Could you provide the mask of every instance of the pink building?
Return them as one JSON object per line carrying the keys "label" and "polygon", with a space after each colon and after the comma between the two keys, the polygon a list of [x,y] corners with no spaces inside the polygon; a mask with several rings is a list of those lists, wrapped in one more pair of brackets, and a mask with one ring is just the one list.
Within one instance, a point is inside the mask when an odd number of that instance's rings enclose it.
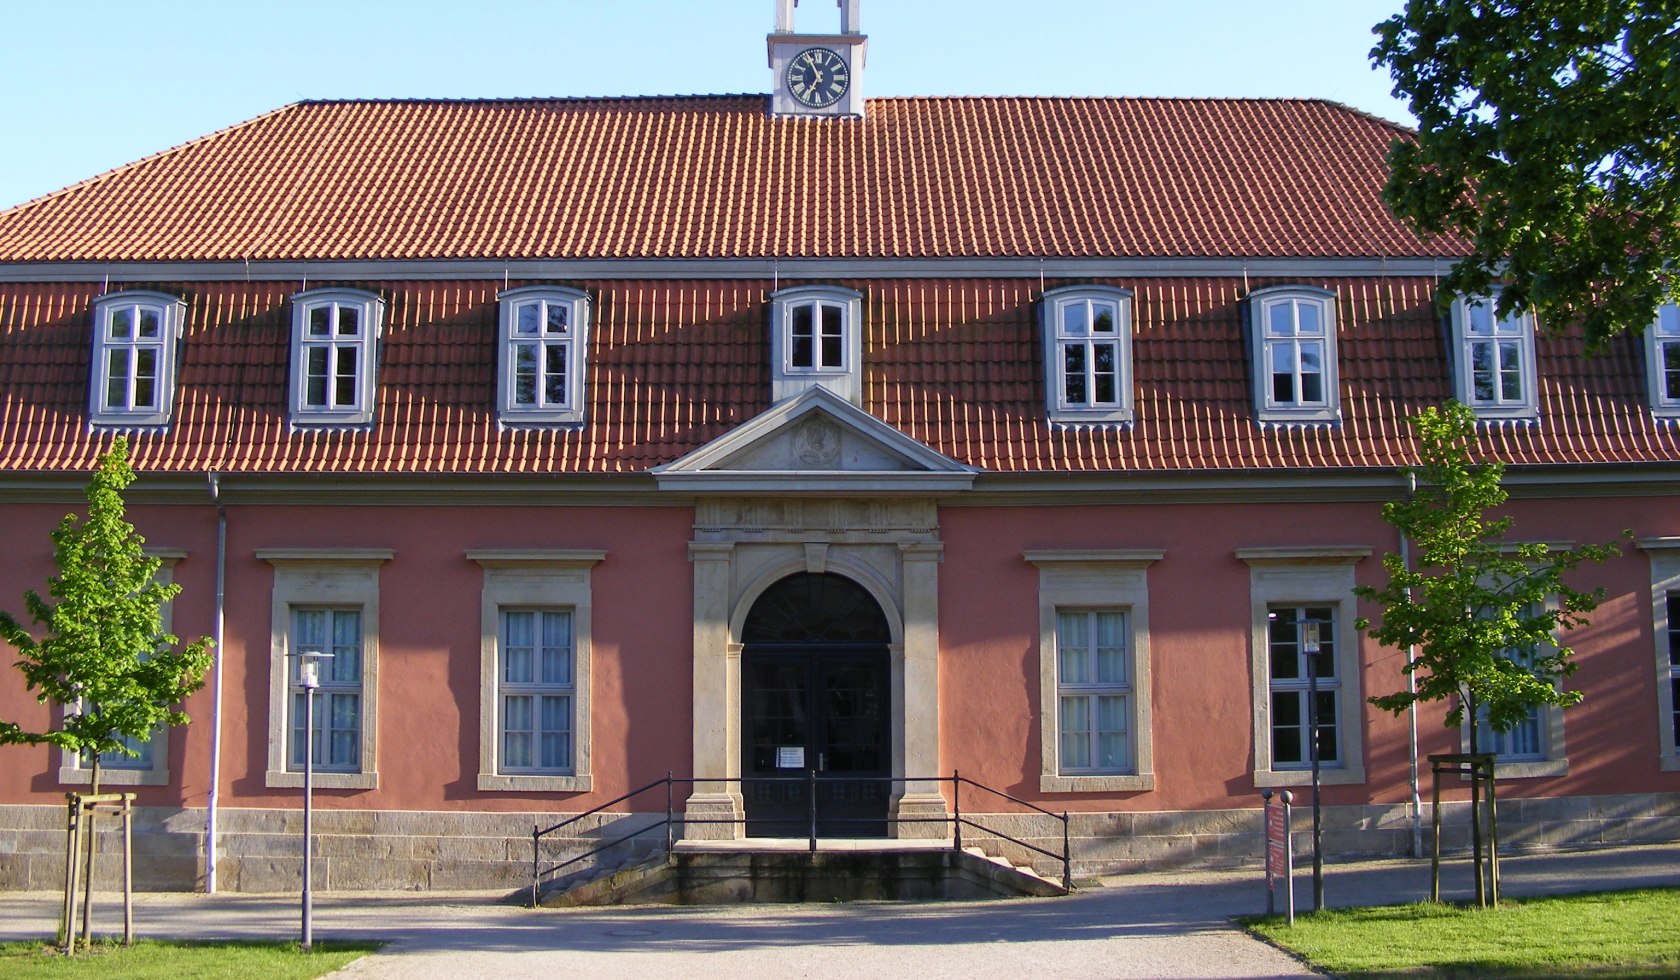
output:
{"label": "pink building", "polygon": [[[1071,817],[1076,871],[1256,858],[1261,790],[1307,784],[1303,622],[1320,622],[1327,853],[1404,853],[1412,843],[1412,760],[1464,746],[1436,705],[1409,726],[1364,701],[1402,687],[1404,655],[1357,634],[1354,584],[1381,584],[1380,556],[1400,544],[1379,515],[1415,454],[1404,419],[1453,396],[1477,408],[1486,451],[1507,460],[1519,538],[1586,544],[1632,529],[1638,546],[1582,578],[1608,592],[1590,627],[1574,633],[1583,705],[1537,716],[1498,742],[1504,838],[1535,846],[1680,838],[1679,661],[1669,611],[1680,613],[1680,328],[1638,325],[1590,359],[1575,334],[1492,317],[1485,297],[1437,307],[1436,279],[1461,246],[1419,239],[1388,215],[1379,195],[1395,125],[1322,101],[1002,98],[863,99],[855,4],[840,35],[771,34],[777,91],[765,97],[298,103],[0,214],[0,608],[53,574],[48,530],[77,503],[93,462],[120,432],[136,452],[131,517],[184,590],[170,613],[176,634],[219,637],[217,680],[185,705],[194,720],[104,773],[140,794],[143,886],[272,890],[294,883],[304,735],[291,654],[331,651],[313,740],[323,860],[331,888],[519,885],[529,870],[531,825],[584,811],[668,774],[715,780],[677,790],[688,838],[805,836],[804,785],[731,780],[816,770],[835,778],[816,800],[824,835],[941,837],[954,772]],[[0,887],[53,887],[62,873],[63,794],[88,780],[82,759],[9,746],[0,769]],[[46,717],[11,670],[0,674],[0,716],[38,726]],[[652,820],[663,793],[616,808]]]}

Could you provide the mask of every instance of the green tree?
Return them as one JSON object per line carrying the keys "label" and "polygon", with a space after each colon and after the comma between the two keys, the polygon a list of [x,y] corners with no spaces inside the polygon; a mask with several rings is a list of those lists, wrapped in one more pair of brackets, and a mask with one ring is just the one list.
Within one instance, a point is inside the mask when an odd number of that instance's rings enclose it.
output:
{"label": "green tree", "polygon": [[13,722],[0,721],[0,743],[50,744],[92,761],[94,794],[98,792],[100,753],[136,754],[126,740],[148,741],[158,725],[183,725],[189,720],[176,706],[201,685],[212,660],[207,637],[177,650],[178,638],[163,631],[162,606],[179,592],[179,585],[156,582],[160,560],[143,555],[141,538],[126,520],[122,492],[134,479],[125,440],[120,437],[103,457],[87,488],[88,514],[84,521],[67,515],[51,534],[59,575],[48,580],[50,601],[31,590],[24,595],[25,609],[42,637],[38,639],[12,615],[0,610],[0,634],[21,656],[15,665],[38,700],[60,706],[60,724],[35,733]]}
{"label": "green tree", "polygon": [[1395,96],[1407,99],[1420,127],[1416,138],[1394,143],[1385,195],[1395,214],[1426,235],[1457,234],[1473,249],[1444,279],[1445,294],[1487,295],[1493,282],[1505,281],[1498,312],[1533,309],[1554,325],[1580,322],[1593,346],[1624,329],[1643,330],[1663,303],[1680,299],[1680,284],[1670,273],[1680,262],[1680,27],[1680,0],[1408,0],[1403,12],[1376,26],[1372,61],[1392,73]]}
{"label": "green tree", "polygon": [[[1400,554],[1385,554],[1381,563],[1389,578],[1384,587],[1356,586],[1355,595],[1383,606],[1380,626],[1361,617],[1355,625],[1383,645],[1417,652],[1404,668],[1413,674],[1415,688],[1369,698],[1375,706],[1398,714],[1416,702],[1453,700],[1444,722],[1451,729],[1482,716],[1494,731],[1509,732],[1541,705],[1565,707],[1580,703],[1582,694],[1560,686],[1578,667],[1561,635],[1583,624],[1602,598],[1603,589],[1585,593],[1570,586],[1564,577],[1585,561],[1602,562],[1621,552],[1617,543],[1554,550],[1545,543],[1505,544],[1514,519],[1487,515],[1506,501],[1502,462],[1473,462],[1476,418],[1469,408],[1451,401],[1441,409],[1430,407],[1409,421],[1419,441],[1421,465],[1415,469],[1417,490],[1410,498],[1384,504],[1382,516],[1413,544],[1411,568]],[[1477,752],[1478,723],[1469,724],[1471,752]]]}

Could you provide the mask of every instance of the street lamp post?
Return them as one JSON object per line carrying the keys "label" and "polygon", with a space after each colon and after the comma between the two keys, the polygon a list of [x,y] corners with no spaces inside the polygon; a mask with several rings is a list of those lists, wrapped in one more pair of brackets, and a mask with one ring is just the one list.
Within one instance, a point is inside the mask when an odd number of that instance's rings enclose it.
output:
{"label": "street lamp post", "polygon": [[312,951],[313,944],[312,915],[312,872],[313,832],[312,819],[313,757],[315,753],[314,698],[320,683],[320,660],[331,659],[333,655],[314,651],[304,651],[299,654],[298,674],[300,687],[304,694],[304,814],[303,835],[304,841],[301,904],[301,949],[306,952]]}
{"label": "street lamp post", "polygon": [[1317,620],[1300,620],[1302,650],[1305,655],[1308,679],[1308,743],[1311,772],[1313,861],[1312,878],[1313,912],[1323,910],[1324,900],[1320,788],[1321,782],[1319,741],[1318,682],[1318,658],[1322,649],[1320,631],[1323,624]]}

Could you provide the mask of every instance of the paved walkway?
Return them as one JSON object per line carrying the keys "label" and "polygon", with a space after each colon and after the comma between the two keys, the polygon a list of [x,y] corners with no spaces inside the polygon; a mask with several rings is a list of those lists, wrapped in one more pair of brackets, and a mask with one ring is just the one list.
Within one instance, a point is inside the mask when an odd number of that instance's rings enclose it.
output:
{"label": "paved walkway", "polygon": [[[1263,911],[1266,900],[1258,871],[1119,875],[1067,898],[907,904],[857,903],[821,906],[654,907],[533,911],[502,904],[488,894],[385,893],[317,895],[316,938],[381,939],[390,945],[341,971],[348,978],[526,978],[601,974],[617,980],[726,977],[730,978],[863,976],[916,978],[1277,977],[1313,975],[1290,956],[1246,936],[1231,925],[1230,916]],[[1680,844],[1512,857],[1501,865],[1507,896],[1655,885],[1680,886]],[[137,897],[137,930],[143,936],[193,938],[292,938],[298,934],[297,896],[148,894]],[[1331,865],[1326,870],[1326,902],[1333,906],[1392,903],[1424,897],[1428,887],[1428,861],[1384,861]],[[0,941],[51,934],[58,897],[40,893],[0,893]],[[1447,897],[1468,896],[1468,867],[1458,860],[1446,868]],[[101,894],[95,917],[105,933],[119,919],[119,896]],[[1310,882],[1304,870],[1296,885],[1301,908],[1310,898]]]}

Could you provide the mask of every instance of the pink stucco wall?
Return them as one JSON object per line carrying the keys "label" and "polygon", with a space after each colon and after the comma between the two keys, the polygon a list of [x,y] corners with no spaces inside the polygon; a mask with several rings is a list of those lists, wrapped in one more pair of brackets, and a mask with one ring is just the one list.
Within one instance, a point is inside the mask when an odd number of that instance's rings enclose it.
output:
{"label": "pink stucco wall", "polygon": [[[321,807],[488,810],[580,810],[692,763],[692,510],[686,508],[290,507],[229,507],[224,723],[224,805],[293,806],[297,790],[266,788],[270,607],[274,568],[254,555],[269,547],[378,547],[396,552],[381,570],[378,789],[317,791]],[[1377,552],[1357,565],[1358,582],[1379,584],[1378,556],[1396,543],[1376,504],[1256,504],[945,508],[941,511],[940,620],[941,769],[1068,809],[1172,810],[1255,806],[1248,641],[1250,568],[1232,554],[1236,547],[1365,544]],[[583,794],[486,793],[478,790],[480,569],[463,552],[499,548],[604,548],[608,557],[593,569],[593,791]],[[1021,557],[1029,549],[1158,548],[1167,554],[1149,569],[1155,791],[1097,795],[1040,793],[1037,570]],[[1603,584],[1607,595],[1591,626],[1574,633],[1586,703],[1565,713],[1568,776],[1502,782],[1503,796],[1680,791],[1680,772],[1661,772],[1648,558],[1630,545],[1624,558],[1581,572],[1580,585]],[[184,638],[212,632],[216,516],[210,506],[135,506],[130,516],[153,545],[184,548],[174,626]],[[1519,539],[1603,541],[1630,527],[1638,537],[1680,535],[1680,512],[1658,498],[1536,501],[1513,504]],[[52,575],[48,532],[68,506],[27,504],[6,506],[8,558],[0,567],[0,608],[22,613],[21,593]],[[1407,797],[1406,721],[1367,707],[1361,718],[1368,782],[1326,790],[1330,803],[1399,803]],[[208,792],[210,700],[208,687],[187,702],[194,724],[173,734],[169,752],[170,786],[137,788],[143,805],[203,807]],[[48,750],[0,746],[0,802],[58,803],[63,799]],[[1401,688],[1401,654],[1361,640],[1364,694]],[[9,667],[0,674],[0,716],[38,726],[46,717]],[[1457,731],[1442,728],[1440,707],[1430,706],[1421,723],[1423,753],[1459,750]]]}
{"label": "pink stucco wall", "polygon": [[[1295,504],[1237,504],[945,509],[940,516],[946,556],[940,570],[941,732],[945,766],[1016,794],[1070,809],[1164,810],[1255,806],[1249,640],[1250,568],[1232,553],[1242,547],[1364,544],[1375,552],[1355,567],[1359,584],[1381,585],[1380,555],[1399,546],[1375,503]],[[1111,794],[1043,794],[1038,791],[1041,743],[1038,679],[1037,569],[1021,557],[1029,549],[1162,549],[1167,554],[1148,571],[1155,791]],[[1655,660],[1650,611],[1650,567],[1644,553],[1629,545],[1623,558],[1579,572],[1577,585],[1605,587],[1605,601],[1589,626],[1570,635],[1581,666],[1571,685],[1586,693],[1585,703],[1564,713],[1568,776],[1503,781],[1501,794],[1512,796],[1680,791],[1680,773],[1660,771]],[[1680,513],[1661,499],[1618,499],[1605,501],[1541,500],[1514,503],[1515,539],[1609,541],[1629,527],[1640,537],[1680,534]],[[1361,719],[1367,783],[1325,788],[1329,803],[1397,803],[1409,796],[1406,719],[1366,706]],[[1403,689],[1403,655],[1360,636],[1361,684],[1366,696]],[[1420,714],[1421,755],[1461,751],[1458,730],[1443,727],[1444,707],[1430,704]],[[1361,614],[1377,617],[1379,610],[1361,603]],[[1462,795],[1456,779],[1446,795]]]}
{"label": "pink stucco wall", "polygon": [[[229,507],[223,730],[223,804],[241,806],[292,805],[298,791],[266,788],[272,566],[254,556],[257,549],[277,547],[389,548],[396,556],[381,568],[377,790],[316,790],[322,807],[417,809],[582,809],[691,764],[692,579],[686,553],[693,511],[681,508],[518,508]],[[469,549],[559,549],[604,549],[608,556],[592,570],[594,632],[592,700],[594,789],[586,794],[485,793],[475,788],[478,773],[481,568],[463,554]],[[185,638],[211,634],[213,627],[216,517],[211,507],[133,507],[129,516],[151,544],[189,550],[174,572],[183,589],[175,610],[174,631]],[[209,686],[186,702],[193,724],[172,734],[169,787],[139,787],[141,804],[204,806],[208,788],[211,699]],[[47,533],[68,507],[8,507],[8,529],[20,555],[0,568],[0,606],[21,613],[23,589],[41,589],[53,571]],[[4,747],[8,763],[0,768],[0,802],[49,802],[62,791],[46,749]],[[23,695],[20,675],[0,675],[0,716],[40,725],[47,713]]]}

